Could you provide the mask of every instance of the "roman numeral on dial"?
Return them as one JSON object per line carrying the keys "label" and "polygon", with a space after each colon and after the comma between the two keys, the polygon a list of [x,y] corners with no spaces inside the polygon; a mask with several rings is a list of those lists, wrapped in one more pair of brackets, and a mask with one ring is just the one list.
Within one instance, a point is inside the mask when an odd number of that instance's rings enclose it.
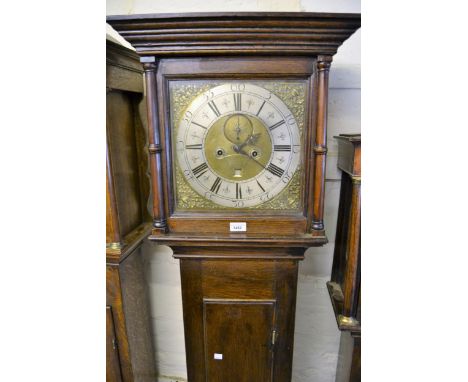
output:
{"label": "roman numeral on dial", "polygon": [[208,104],[211,109],[216,116],[217,117],[221,116],[220,115],[220,113],[215,103],[213,102],[215,101],[210,101]]}
{"label": "roman numeral on dial", "polygon": [[282,151],[287,152],[291,151],[291,145],[274,145],[274,151]]}
{"label": "roman numeral on dial", "polygon": [[200,127],[206,130],[208,128],[196,122],[192,121],[191,123]]}
{"label": "roman numeral on dial", "polygon": [[269,127],[270,131],[271,131],[285,123],[285,122],[286,121],[282,120]]}
{"label": "roman numeral on dial", "polygon": [[193,173],[197,178],[204,174],[208,168],[208,167],[207,163],[202,163],[202,164],[193,169],[192,170]]}
{"label": "roman numeral on dial", "polygon": [[279,177],[282,177],[283,173],[284,175],[284,170],[275,165],[276,164],[270,163],[268,167],[266,169],[273,174]]}
{"label": "roman numeral on dial", "polygon": [[234,105],[235,111],[241,111],[241,93],[235,93],[233,94],[234,98]]}
{"label": "roman numeral on dial", "polygon": [[217,177],[212,186],[210,190],[211,192],[218,193],[219,190],[221,185],[221,178],[219,177]]}
{"label": "roman numeral on dial", "polygon": [[185,148],[188,149],[202,149],[202,144],[194,144],[190,145],[186,145]]}
{"label": "roman numeral on dial", "polygon": [[263,102],[258,111],[256,114],[258,117],[262,109],[266,102],[267,101],[263,101]]}
{"label": "roman numeral on dial", "polygon": [[236,199],[242,199],[242,192],[241,187],[237,182],[236,184]]}
{"label": "roman numeral on dial", "polygon": [[260,184],[258,180],[256,180],[257,183],[260,188],[264,193],[265,191],[265,190],[261,184]]}

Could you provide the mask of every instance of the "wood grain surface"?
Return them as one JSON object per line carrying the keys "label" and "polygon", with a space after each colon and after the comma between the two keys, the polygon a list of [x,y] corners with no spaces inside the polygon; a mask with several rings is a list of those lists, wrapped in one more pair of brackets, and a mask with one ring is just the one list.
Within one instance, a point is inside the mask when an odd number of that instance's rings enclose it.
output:
{"label": "wood grain surface", "polygon": [[360,14],[288,12],[257,12],[223,13],[214,12],[212,13],[163,14],[132,15],[128,16],[107,16],[107,22],[128,41],[132,44],[140,55],[155,55],[159,57],[176,56],[229,55],[302,55],[335,54],[338,48],[360,25]]}

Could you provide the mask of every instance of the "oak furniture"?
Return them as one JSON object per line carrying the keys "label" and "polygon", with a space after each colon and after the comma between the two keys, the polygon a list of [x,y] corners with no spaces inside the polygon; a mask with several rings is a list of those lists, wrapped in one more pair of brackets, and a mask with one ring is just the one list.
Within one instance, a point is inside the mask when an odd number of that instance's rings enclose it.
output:
{"label": "oak furniture", "polygon": [[109,16],[106,21],[136,49],[144,68],[151,173],[153,226],[150,241],[171,246],[175,258],[180,259],[188,381],[290,381],[291,377],[298,264],[307,248],[327,244],[323,220],[326,154],[328,78],[332,57],[340,46],[360,25],[360,14],[290,13],[190,13],[119,16]]}
{"label": "oak furniture", "polygon": [[147,135],[144,122],[139,115],[144,112],[142,71],[136,53],[115,43],[106,40],[106,93],[107,113],[106,130],[107,134],[106,145],[106,344],[106,366],[108,382],[154,381],[156,374],[154,367],[154,360],[142,256],[140,250],[140,246],[151,231],[151,221],[147,206],[149,191],[148,165],[147,153],[144,149]]}
{"label": "oak furniture", "polygon": [[335,137],[338,141],[339,154],[338,161],[338,166],[342,171],[342,175],[334,255],[331,278],[327,285],[341,337],[336,377],[337,382],[351,381],[355,382],[360,381],[361,318],[360,271],[360,211],[361,199],[360,195],[361,179],[361,134],[343,134]]}

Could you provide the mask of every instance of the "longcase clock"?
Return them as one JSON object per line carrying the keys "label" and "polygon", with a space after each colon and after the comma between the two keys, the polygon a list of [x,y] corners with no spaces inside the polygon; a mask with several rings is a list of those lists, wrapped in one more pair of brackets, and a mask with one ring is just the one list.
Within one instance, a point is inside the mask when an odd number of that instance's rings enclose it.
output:
{"label": "longcase clock", "polygon": [[196,13],[119,16],[110,16],[107,20],[138,52],[145,74],[153,212],[152,242],[171,246],[175,258],[180,258],[188,379],[194,381],[290,381],[291,374],[298,263],[307,248],[327,243],[323,221],[328,83],[329,68],[336,50],[360,25],[360,14],[275,13]]}

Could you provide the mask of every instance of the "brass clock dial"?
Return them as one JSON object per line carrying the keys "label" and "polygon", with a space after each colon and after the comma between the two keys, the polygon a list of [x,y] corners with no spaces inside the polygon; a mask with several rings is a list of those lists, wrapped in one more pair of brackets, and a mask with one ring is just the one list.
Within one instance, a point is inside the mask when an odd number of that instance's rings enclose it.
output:
{"label": "brass clock dial", "polygon": [[272,199],[287,187],[299,165],[301,148],[299,128],[292,113],[281,99],[271,92],[259,86],[248,83],[228,83],[215,87],[196,97],[185,112],[179,126],[176,141],[177,159],[183,174],[190,185],[198,194],[221,206],[239,208],[256,206]]}

